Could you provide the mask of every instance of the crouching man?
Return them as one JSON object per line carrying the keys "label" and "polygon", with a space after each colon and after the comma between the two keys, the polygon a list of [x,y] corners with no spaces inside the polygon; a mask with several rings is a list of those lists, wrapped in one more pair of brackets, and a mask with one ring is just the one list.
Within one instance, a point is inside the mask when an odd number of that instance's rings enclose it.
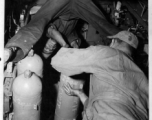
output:
{"label": "crouching man", "polygon": [[148,81],[145,75],[140,69],[134,62],[132,58],[133,54],[136,49],[138,45],[138,40],[136,36],[131,33],[127,31],[122,31],[112,36],[107,37],[113,40],[109,46],[101,46],[103,45],[96,46],[92,46],[85,49],[65,48],[61,48],[59,51],[52,59],[51,65],[58,71],[65,75],[70,76],[82,73],[83,72],[90,73],[90,79],[89,98],[83,92],[83,91],[71,89],[70,85],[65,85],[64,88],[65,92],[69,95],[76,95],[80,97],[80,99],[84,105],[83,119],[86,120],[148,120]]}

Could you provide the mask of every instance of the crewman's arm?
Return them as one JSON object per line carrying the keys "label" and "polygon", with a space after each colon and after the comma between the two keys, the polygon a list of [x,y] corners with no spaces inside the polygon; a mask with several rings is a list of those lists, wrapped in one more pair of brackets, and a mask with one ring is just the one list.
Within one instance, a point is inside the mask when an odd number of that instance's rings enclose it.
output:
{"label": "crewman's arm", "polygon": [[52,59],[51,64],[57,71],[62,73],[63,74],[67,76],[70,76],[82,73],[84,72],[89,73],[93,73],[97,72],[99,68],[101,69],[104,64],[105,63],[101,63],[108,57],[109,57],[108,52],[109,52],[113,51],[110,49],[110,51],[104,46],[92,46],[85,49],[69,48],[61,48],[58,52]]}

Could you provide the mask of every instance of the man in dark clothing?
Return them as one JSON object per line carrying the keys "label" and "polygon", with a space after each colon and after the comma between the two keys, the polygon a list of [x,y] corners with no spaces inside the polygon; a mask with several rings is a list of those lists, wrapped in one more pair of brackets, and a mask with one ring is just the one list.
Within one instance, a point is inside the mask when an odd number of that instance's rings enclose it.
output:
{"label": "man in dark clothing", "polygon": [[[48,0],[42,7],[28,24],[19,30],[19,31],[5,46],[7,50],[7,48],[16,47],[18,48],[16,56],[13,61],[17,61],[25,57],[30,50],[33,46],[38,41],[42,34],[45,27],[49,22],[58,18],[58,17],[62,17],[65,21],[71,21],[71,24],[65,28],[67,33],[71,34],[69,33],[74,30],[75,25],[74,23],[80,18],[92,25],[103,37],[109,35],[117,33],[119,30],[114,26],[109,23],[106,19],[103,14],[95,5],[91,0]],[[3,61],[7,61],[7,58],[6,60]]]}
{"label": "man in dark clothing", "polygon": [[[75,29],[72,31],[68,30],[72,25],[74,26],[78,23],[76,22],[78,21],[74,20],[67,21],[61,18],[56,19],[58,20],[52,21],[54,22],[50,24],[48,29],[48,34],[49,32],[50,30],[52,33],[52,29],[53,29],[60,32],[62,37],[65,38],[63,39],[67,41],[64,41],[68,43],[66,44],[68,44],[72,47],[74,47],[79,48],[77,47],[80,45],[80,39],[79,38],[77,34]],[[52,36],[50,32],[50,36],[49,34],[46,35],[49,37],[54,37],[56,36]],[[77,43],[77,46],[73,46],[75,45],[72,43],[76,42]],[[78,42],[79,44],[78,46],[78,44]],[[56,40],[57,42],[57,39]]]}
{"label": "man in dark clothing", "polygon": [[74,29],[75,25],[74,23],[80,18],[86,21],[90,24],[103,36],[105,36],[117,33],[119,30],[108,22],[105,18],[103,14],[94,4],[91,0],[48,0],[42,7],[29,23],[25,27],[21,28],[19,32],[6,44],[6,48],[16,47],[19,48],[16,56],[13,61],[17,61],[25,57],[29,51],[33,46],[39,39],[41,36],[46,25],[52,20],[54,20],[58,18],[59,17],[63,17],[61,18],[66,20],[64,21],[71,21],[71,24],[64,29],[68,29],[67,30],[66,32],[70,34],[70,32]]}
{"label": "man in dark clothing", "polygon": [[[74,44],[77,44],[77,41],[80,41],[76,32],[75,29],[72,31],[69,30],[72,22],[72,26],[75,26],[77,24],[77,20],[74,19],[69,21],[65,20],[63,16],[61,16],[56,19],[52,21],[49,24],[47,28],[47,34],[46,32],[47,37],[54,39],[56,38],[52,38],[55,36],[53,35],[52,37],[52,31],[53,29],[59,32],[64,39],[67,43],[68,44],[72,47],[77,47],[79,46]],[[33,19],[33,18],[40,8],[44,5],[46,1],[39,0],[35,3],[37,4],[35,5],[31,8],[29,12],[31,16],[31,19]],[[59,43],[61,46],[63,45]]]}

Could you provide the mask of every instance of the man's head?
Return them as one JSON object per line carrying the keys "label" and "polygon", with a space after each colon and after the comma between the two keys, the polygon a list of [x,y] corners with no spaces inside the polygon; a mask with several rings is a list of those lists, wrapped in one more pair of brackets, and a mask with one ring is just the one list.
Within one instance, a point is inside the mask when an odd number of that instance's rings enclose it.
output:
{"label": "man's head", "polygon": [[130,56],[132,56],[135,51],[136,48],[137,50],[138,44],[138,40],[136,36],[132,33],[128,31],[122,31],[118,33],[117,34],[112,36],[108,36],[107,38],[111,38],[112,40],[111,45],[110,43],[110,47],[117,49],[129,55]]}
{"label": "man's head", "polygon": [[[117,41],[121,41],[126,43],[132,47],[136,49],[137,49],[138,45],[138,40],[136,36],[132,33],[128,31],[122,31],[120,32],[115,35],[111,36],[107,36],[107,38],[116,39]],[[117,42],[120,43],[122,42]]]}

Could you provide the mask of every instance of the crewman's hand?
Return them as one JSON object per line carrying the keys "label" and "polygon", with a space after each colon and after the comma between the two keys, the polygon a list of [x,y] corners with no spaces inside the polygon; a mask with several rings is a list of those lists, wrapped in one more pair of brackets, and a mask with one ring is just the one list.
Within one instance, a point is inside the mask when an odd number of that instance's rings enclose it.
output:
{"label": "crewman's hand", "polygon": [[4,67],[6,67],[8,61],[12,54],[12,50],[7,48],[4,48]]}
{"label": "crewman's hand", "polygon": [[4,63],[6,63],[7,62],[11,55],[11,50],[6,48],[4,50]]}
{"label": "crewman's hand", "polygon": [[66,94],[70,96],[78,96],[78,98],[81,91],[82,93],[82,90],[80,89],[76,89],[72,88],[70,84],[68,83],[67,83],[63,85],[63,88]]}
{"label": "crewman's hand", "polygon": [[6,66],[8,61],[11,57],[13,53],[14,50],[15,52],[16,48],[17,47],[13,47],[11,48],[4,48],[4,68]]}
{"label": "crewman's hand", "polygon": [[71,47],[75,48],[79,48],[77,41],[76,40],[71,42]]}
{"label": "crewman's hand", "polygon": [[78,96],[79,97],[81,102],[82,102],[82,103],[84,106],[85,102],[88,98],[84,92],[83,93],[83,89],[75,89],[71,87],[69,83],[67,83],[63,85],[63,88],[66,94],[70,96]]}

